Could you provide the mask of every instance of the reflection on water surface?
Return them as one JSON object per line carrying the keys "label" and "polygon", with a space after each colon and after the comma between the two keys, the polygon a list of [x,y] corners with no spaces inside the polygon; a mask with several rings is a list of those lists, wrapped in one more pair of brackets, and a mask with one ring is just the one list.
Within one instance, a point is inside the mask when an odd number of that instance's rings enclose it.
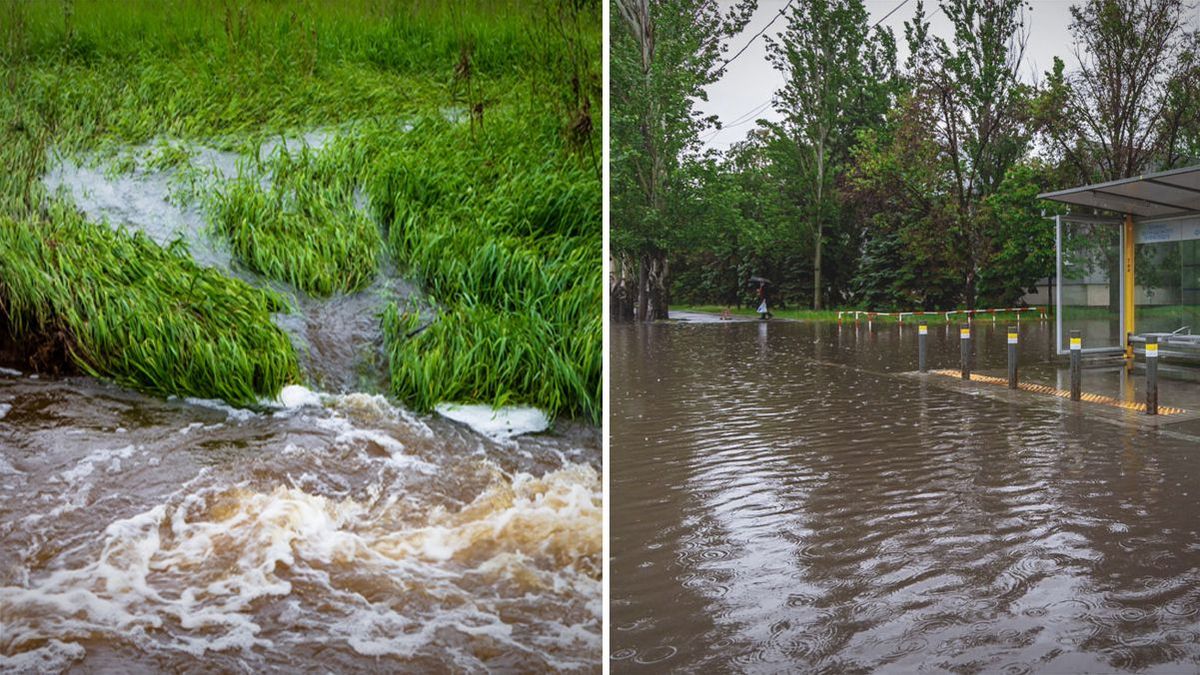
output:
{"label": "reflection on water surface", "polygon": [[[749,323],[612,326],[612,664],[614,671],[709,670],[864,672],[1048,672],[1095,671],[1191,672],[1200,668],[1200,449],[1184,438],[1106,424],[1058,409],[964,394],[891,373],[916,370],[915,329],[886,326]],[[1049,367],[1050,323],[1022,325],[1022,355],[1031,373]],[[1003,327],[982,326],[977,370],[1004,368]],[[955,328],[932,327],[931,367],[954,367],[959,347]]]}

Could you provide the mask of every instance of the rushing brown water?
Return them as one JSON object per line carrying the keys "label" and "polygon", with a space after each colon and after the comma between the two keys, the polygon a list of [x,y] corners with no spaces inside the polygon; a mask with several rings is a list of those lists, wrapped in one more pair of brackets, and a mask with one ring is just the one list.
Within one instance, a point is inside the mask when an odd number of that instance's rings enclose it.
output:
{"label": "rushing brown water", "polygon": [[550,433],[496,442],[441,418],[417,417],[373,395],[323,395],[319,404],[257,411],[234,410],[213,402],[161,401],[82,378],[36,378],[0,370],[0,672],[92,671],[259,672],[270,669],[307,672],[599,669],[602,607],[600,565],[602,533],[599,431],[563,422]]}
{"label": "rushing brown water", "polygon": [[[708,671],[893,672],[1200,672],[1200,444],[1148,430],[1100,423],[1053,405],[1033,405],[969,395],[892,373],[916,369],[915,331],[898,329],[771,322],[697,325],[612,326],[611,662],[614,672]],[[1025,325],[1021,333],[1025,363],[1048,360],[1050,324]],[[939,327],[931,330],[931,366],[948,367],[957,362],[958,340]],[[979,355],[979,368],[1004,368],[1003,338]]]}

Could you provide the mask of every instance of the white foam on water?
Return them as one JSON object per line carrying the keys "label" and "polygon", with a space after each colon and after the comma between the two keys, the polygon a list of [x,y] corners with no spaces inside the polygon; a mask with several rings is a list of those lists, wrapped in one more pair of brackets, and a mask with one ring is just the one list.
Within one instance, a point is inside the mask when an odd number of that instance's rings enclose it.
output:
{"label": "white foam on water", "polygon": [[3,419],[12,408],[11,404],[4,403],[0,403],[0,419]]}
{"label": "white foam on water", "polygon": [[338,446],[364,446],[369,443],[373,443],[388,453],[388,461],[399,468],[430,475],[438,474],[439,468],[435,465],[408,454],[403,443],[382,429],[359,428],[351,420],[338,416],[332,417],[316,418],[311,421],[315,427],[336,433],[334,444]]}
{"label": "white foam on water", "polygon": [[0,672],[11,673],[40,673],[63,672],[73,663],[83,659],[86,654],[86,649],[78,644],[59,641],[53,638],[40,648],[10,656],[0,653]]}
{"label": "white foam on water", "polygon": [[111,176],[102,168],[68,158],[50,162],[51,168],[42,179],[50,195],[63,191],[93,221],[106,221],[113,227],[124,225],[142,232],[159,245],[165,246],[178,239],[185,241],[193,258],[201,265],[226,269],[231,268],[231,257],[226,249],[206,232],[206,219],[202,210],[195,205],[179,205],[172,199],[174,171],[141,171]]}
{"label": "white foam on water", "polygon": [[283,387],[277,399],[273,402],[286,408],[291,409],[305,407],[318,407],[322,406],[322,398],[319,394],[300,385],[293,385]]}
{"label": "white foam on water", "polygon": [[255,411],[231,406],[223,401],[212,399],[206,399],[189,397],[182,400],[188,404],[220,411],[226,413],[227,417],[227,421],[231,420],[240,422],[249,420],[259,415]]}
{"label": "white foam on water", "polygon": [[591,534],[602,529],[602,512],[599,474],[589,466],[569,465],[563,469],[538,477],[519,472],[509,480],[500,479],[459,512],[434,509],[427,526],[383,536],[377,549],[390,557],[415,556],[434,561],[449,560],[469,549],[482,549],[493,552],[490,558],[507,552],[554,559],[558,567],[570,567],[585,561],[598,563],[601,540]]}
{"label": "white foam on water", "polygon": [[497,408],[484,404],[458,404],[442,403],[435,407],[436,412],[445,417],[468,426],[476,432],[494,440],[501,441],[507,440],[523,434],[545,431],[549,425],[549,418],[543,411],[530,407],[507,407]]}
{"label": "white foam on water", "polygon": [[[64,193],[93,221],[106,221],[114,227],[124,225],[142,232],[163,247],[178,239],[185,241],[192,256],[200,265],[232,270],[232,257],[226,244],[208,232],[205,209],[194,199],[183,195],[210,191],[220,183],[238,177],[241,168],[252,157],[191,142],[180,143],[159,137],[146,144],[119,149],[118,154],[134,158],[135,169],[114,175],[107,166],[110,162],[105,155],[90,155],[80,158],[62,157],[51,151],[43,183],[50,194]],[[319,150],[336,137],[333,129],[317,129],[298,136],[273,138],[262,143],[258,149],[259,159],[266,159],[281,148],[293,157],[303,149]],[[155,168],[147,163],[164,145],[182,147],[188,154],[188,168]],[[259,176],[263,188],[270,185],[269,176]]]}
{"label": "white foam on water", "polygon": [[5,367],[0,367],[0,375],[3,375],[15,377],[19,377],[23,375],[21,371]]}
{"label": "white foam on water", "polygon": [[60,474],[59,480],[73,485],[92,475],[99,466],[108,473],[115,473],[121,470],[121,460],[130,457],[136,449],[132,444],[118,449],[101,449],[91,452],[72,468]]}
{"label": "white foam on water", "polygon": [[434,438],[434,433],[432,429],[408,410],[395,406],[385,397],[378,394],[351,393],[331,397],[328,403],[330,407],[344,414],[349,418],[357,422],[379,423],[384,422],[401,423],[425,438]]}
{"label": "white foam on water", "polygon": [[178,430],[179,435],[188,435],[191,431],[202,428],[206,425],[200,422],[193,422]]}
{"label": "white foam on water", "polygon": [[[418,515],[386,493],[362,500],[334,499],[285,486],[263,491],[246,487],[208,487],[176,498],[104,528],[102,546],[94,561],[71,569],[56,569],[21,586],[0,587],[0,606],[5,607],[5,632],[0,638],[0,651],[10,655],[54,639],[65,647],[58,650],[73,659],[83,656],[77,641],[115,633],[147,650],[167,650],[202,656],[205,652],[287,647],[278,640],[314,639],[347,645],[360,654],[411,656],[424,648],[450,651],[454,663],[472,670],[484,665],[466,643],[443,640],[447,631],[489,641],[495,649],[538,655],[528,639],[517,639],[502,617],[498,599],[462,584],[474,575],[497,576],[527,589],[526,596],[582,589],[586,596],[600,593],[599,572],[602,532],[600,475],[590,467],[570,466],[540,477],[520,473],[510,480],[497,471],[494,481],[477,498],[456,512],[437,507]],[[311,628],[268,638],[258,617],[266,597],[290,603],[291,624]],[[536,640],[579,640],[578,634],[551,629]],[[22,656],[15,657],[38,663],[44,656]],[[598,632],[584,636],[599,646]],[[306,596],[296,595],[298,584],[304,584]],[[563,574],[573,580],[555,582]]]}

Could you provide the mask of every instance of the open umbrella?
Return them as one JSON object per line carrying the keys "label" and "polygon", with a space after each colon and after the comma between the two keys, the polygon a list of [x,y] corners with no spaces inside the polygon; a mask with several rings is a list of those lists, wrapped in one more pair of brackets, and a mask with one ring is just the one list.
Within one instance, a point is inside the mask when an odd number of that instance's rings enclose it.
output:
{"label": "open umbrella", "polygon": [[759,276],[751,276],[748,280],[747,284],[765,284],[770,285],[772,282],[769,280]]}

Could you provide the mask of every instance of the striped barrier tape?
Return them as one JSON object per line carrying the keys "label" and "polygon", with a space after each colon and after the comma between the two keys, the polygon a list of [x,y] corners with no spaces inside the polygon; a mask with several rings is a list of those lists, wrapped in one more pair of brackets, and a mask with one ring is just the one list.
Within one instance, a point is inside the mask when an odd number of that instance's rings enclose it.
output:
{"label": "striped barrier tape", "polygon": [[991,314],[994,323],[997,314],[1006,313],[1015,313],[1019,322],[1021,313],[1026,312],[1038,312],[1039,318],[1043,319],[1047,318],[1046,307],[997,308],[969,310],[929,311],[882,312],[862,310],[846,310],[838,311],[837,318],[839,325],[842,321],[844,316],[853,315],[854,321],[859,322],[861,317],[865,316],[869,323],[878,317],[887,317],[896,318],[903,324],[905,317],[932,315],[941,315],[948,321],[952,315],[965,314],[971,321],[976,314]]}

